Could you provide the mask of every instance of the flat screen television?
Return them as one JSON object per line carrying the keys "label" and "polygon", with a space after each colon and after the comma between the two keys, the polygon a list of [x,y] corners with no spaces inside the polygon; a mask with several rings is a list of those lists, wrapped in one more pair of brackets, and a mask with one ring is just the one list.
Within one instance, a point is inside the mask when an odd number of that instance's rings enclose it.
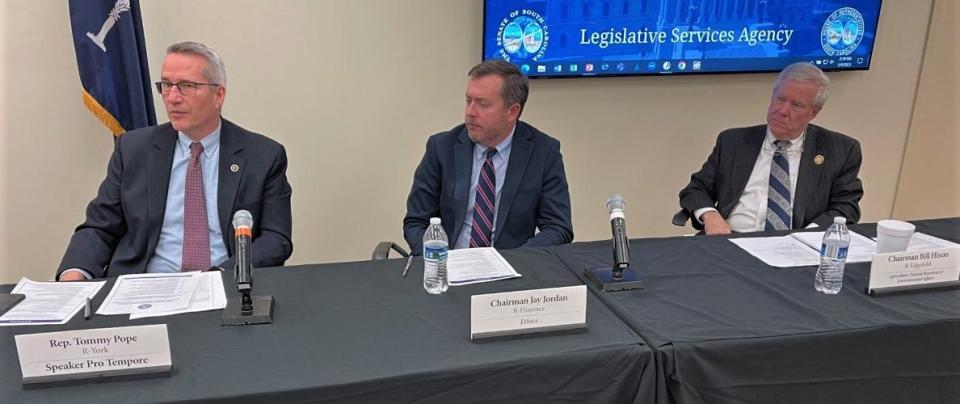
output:
{"label": "flat screen television", "polygon": [[515,64],[531,78],[758,72],[775,72],[794,62],[805,61],[813,63],[825,70],[867,70],[870,65],[882,0],[485,0],[483,23],[483,59],[503,59]]}

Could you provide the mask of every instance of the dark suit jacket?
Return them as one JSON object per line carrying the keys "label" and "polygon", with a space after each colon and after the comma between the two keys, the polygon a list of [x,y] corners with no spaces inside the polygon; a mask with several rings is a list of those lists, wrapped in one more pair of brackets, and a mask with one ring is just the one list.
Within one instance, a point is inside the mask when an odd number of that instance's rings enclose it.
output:
{"label": "dark suit jacket", "polygon": [[[812,124],[807,127],[799,169],[793,206],[793,229],[801,229],[813,222],[824,228],[833,223],[833,216],[843,216],[851,223],[857,223],[860,217],[859,201],[863,194],[862,184],[858,176],[862,158],[859,143],[853,138]],[[711,154],[700,170],[691,176],[691,181],[679,194],[681,208],[692,218],[696,210],[705,207],[715,207],[723,217],[727,218],[741,197],[762,147],[767,129],[766,124],[752,127],[729,129],[721,133]],[[694,218],[692,222],[695,228],[702,229],[702,225]],[[816,156],[823,156],[822,163],[818,165]]]}
{"label": "dark suit jacket", "polygon": [[[109,161],[107,175],[100,187],[97,196],[87,207],[86,221],[75,230],[56,275],[68,268],[82,268],[96,277],[111,277],[125,274],[144,273],[157,245],[164,217],[168,186],[178,132],[167,124],[133,130],[116,138],[114,151]],[[292,252],[291,231],[291,188],[286,178],[287,159],[283,146],[267,137],[246,130],[222,118],[219,160],[219,174],[216,207],[225,244],[231,257],[225,263],[212,263],[228,270],[233,269],[234,235],[231,217],[236,210],[247,209],[254,218],[253,266],[261,267],[282,265]],[[232,164],[240,167],[236,173],[231,170]]]}
{"label": "dark suit jacket", "polygon": [[[569,192],[559,142],[526,123],[518,121],[515,131],[496,218],[493,246],[502,250],[524,246],[544,246],[570,243],[573,238]],[[452,247],[460,233],[469,200],[475,196],[469,195],[473,162],[474,144],[468,136],[466,126],[460,125],[448,131],[436,134],[428,139],[425,153],[415,173],[412,187],[407,200],[407,211],[404,221],[404,236],[414,254],[422,253],[422,238],[431,217],[440,217]]]}

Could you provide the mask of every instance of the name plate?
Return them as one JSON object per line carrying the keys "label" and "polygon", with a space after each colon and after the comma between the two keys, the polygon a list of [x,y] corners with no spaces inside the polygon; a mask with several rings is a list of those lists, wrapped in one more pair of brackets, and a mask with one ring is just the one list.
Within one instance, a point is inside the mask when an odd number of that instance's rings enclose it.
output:
{"label": "name plate", "polygon": [[960,285],[960,248],[941,248],[937,249],[878,254],[873,255],[867,292],[871,294]]}
{"label": "name plate", "polygon": [[79,380],[112,378],[118,376],[143,375],[164,376],[169,374],[172,365],[166,324],[107,328],[18,335],[15,336],[24,387],[60,384],[67,381],[74,382]]}
{"label": "name plate", "polygon": [[586,327],[586,311],[587,289],[585,285],[578,286],[530,290],[471,296],[471,340],[510,335],[573,329]]}

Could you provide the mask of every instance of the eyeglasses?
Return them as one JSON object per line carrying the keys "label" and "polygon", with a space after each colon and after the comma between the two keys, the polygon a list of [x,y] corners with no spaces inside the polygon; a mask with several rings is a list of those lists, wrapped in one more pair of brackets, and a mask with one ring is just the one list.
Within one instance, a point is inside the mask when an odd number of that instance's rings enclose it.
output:
{"label": "eyeglasses", "polygon": [[175,83],[167,81],[160,81],[155,83],[156,88],[159,93],[164,95],[170,93],[174,87],[177,87],[181,95],[191,95],[196,94],[199,86],[208,86],[219,87],[219,84],[205,83],[198,83],[185,81],[183,82]]}

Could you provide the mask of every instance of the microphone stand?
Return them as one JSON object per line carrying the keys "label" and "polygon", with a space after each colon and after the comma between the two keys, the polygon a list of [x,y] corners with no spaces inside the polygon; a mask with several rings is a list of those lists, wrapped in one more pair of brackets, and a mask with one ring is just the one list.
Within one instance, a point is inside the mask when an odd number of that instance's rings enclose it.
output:
{"label": "microphone stand", "polygon": [[252,219],[249,212],[241,210],[234,215],[234,224],[236,239],[236,264],[234,270],[237,289],[240,295],[239,299],[235,298],[229,299],[223,315],[222,325],[236,326],[241,325],[268,324],[273,322],[273,297],[269,295],[265,296],[251,296],[253,286],[251,253],[250,248],[252,244]]}
{"label": "microphone stand", "polygon": [[616,194],[607,201],[611,216],[612,241],[614,264],[610,267],[605,267],[593,269],[585,268],[584,275],[601,290],[607,292],[641,289],[645,286],[643,281],[639,280],[635,272],[630,268],[629,243],[625,228],[625,219],[623,213],[624,202],[620,196]]}

